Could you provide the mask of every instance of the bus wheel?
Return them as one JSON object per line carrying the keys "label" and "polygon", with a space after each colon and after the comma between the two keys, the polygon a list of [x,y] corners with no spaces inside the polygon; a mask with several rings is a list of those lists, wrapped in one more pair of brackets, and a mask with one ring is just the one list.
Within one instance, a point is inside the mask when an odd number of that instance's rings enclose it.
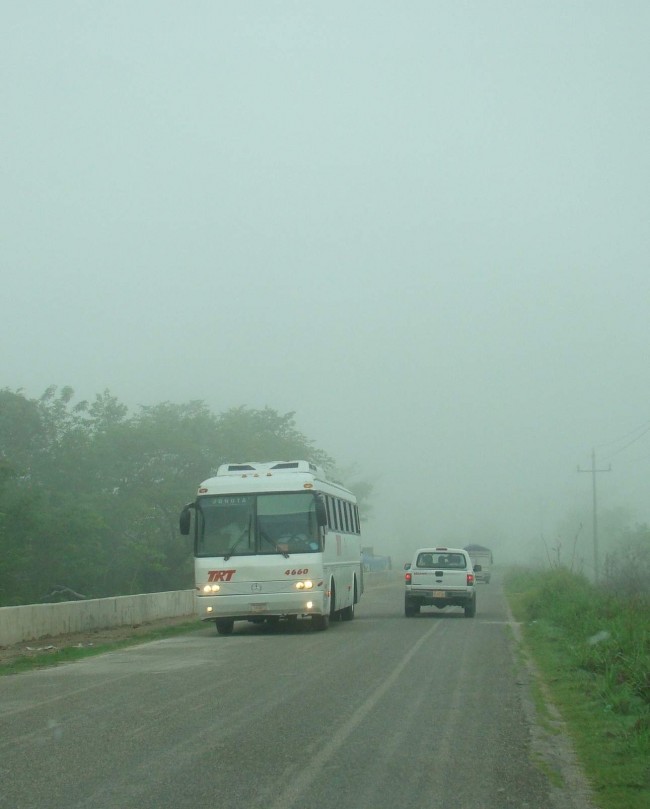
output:
{"label": "bus wheel", "polygon": [[217,633],[221,635],[228,635],[232,634],[234,623],[234,619],[227,619],[216,619],[215,623],[216,625]]}
{"label": "bus wheel", "polygon": [[314,614],[311,618],[312,624],[314,628],[319,631],[323,631],[328,629],[329,625],[329,615],[318,615]]}
{"label": "bus wheel", "polygon": [[329,618],[330,622],[332,622],[340,620],[341,616],[340,612],[337,611],[336,602],[336,595],[334,583],[332,581],[331,588],[330,603]]}
{"label": "bus wheel", "polygon": [[353,597],[352,604],[348,607],[344,608],[341,612],[341,620],[346,621],[350,621],[354,619],[355,611],[355,605],[358,601],[357,581],[355,576],[354,581]]}

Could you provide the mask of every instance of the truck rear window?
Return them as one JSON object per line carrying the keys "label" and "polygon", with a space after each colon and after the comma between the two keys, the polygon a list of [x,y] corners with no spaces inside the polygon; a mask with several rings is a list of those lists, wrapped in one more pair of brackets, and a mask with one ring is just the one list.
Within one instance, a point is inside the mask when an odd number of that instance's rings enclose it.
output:
{"label": "truck rear window", "polygon": [[425,552],[418,555],[415,567],[419,568],[452,569],[466,569],[466,559],[464,555],[459,553],[431,553]]}

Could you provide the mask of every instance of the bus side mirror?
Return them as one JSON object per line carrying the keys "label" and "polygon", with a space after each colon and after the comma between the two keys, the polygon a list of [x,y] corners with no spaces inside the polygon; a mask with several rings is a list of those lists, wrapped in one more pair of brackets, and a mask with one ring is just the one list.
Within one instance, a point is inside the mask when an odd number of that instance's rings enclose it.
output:
{"label": "bus side mirror", "polygon": [[190,531],[191,519],[191,515],[190,511],[191,505],[189,504],[184,507],[180,515],[179,522],[179,528],[181,535],[189,535]]}
{"label": "bus side mirror", "polygon": [[319,527],[327,526],[327,513],[325,503],[322,497],[317,496],[315,500],[315,505],[316,517]]}

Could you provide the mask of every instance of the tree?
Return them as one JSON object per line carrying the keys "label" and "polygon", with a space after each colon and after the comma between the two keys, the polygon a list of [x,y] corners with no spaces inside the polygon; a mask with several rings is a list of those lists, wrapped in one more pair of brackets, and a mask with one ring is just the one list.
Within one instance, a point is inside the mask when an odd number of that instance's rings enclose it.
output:
{"label": "tree", "polygon": [[[75,402],[73,388],[50,386],[38,400],[29,400],[20,392],[0,391],[0,605],[40,601],[57,585],[93,597],[186,588],[191,586],[191,548],[178,534],[178,516],[181,506],[193,497],[199,483],[213,473],[225,461],[305,459],[333,471],[335,462],[297,429],[293,412],[280,414],[270,408],[255,410],[242,406],[217,416],[200,400],[178,405],[168,402],[140,408],[134,415],[106,389],[91,402]],[[360,483],[361,498],[370,490]]]}
{"label": "tree", "polygon": [[13,392],[6,387],[0,391],[0,458],[5,465],[23,474],[28,473],[32,459],[39,448],[45,444],[45,431],[38,403],[27,399],[20,391]]}
{"label": "tree", "polygon": [[650,593],[650,527],[645,524],[637,525],[633,527],[627,527],[623,530],[616,548],[606,554],[603,569],[603,575],[605,586],[619,596],[628,598],[643,597],[647,600]]}
{"label": "tree", "polygon": [[359,509],[361,521],[369,519],[372,510],[371,505],[371,499],[374,488],[374,484],[367,480],[364,480],[359,469],[355,464],[347,467],[329,469],[328,472],[333,480],[339,480],[355,495]]}
{"label": "tree", "polygon": [[300,459],[310,461],[327,469],[334,468],[334,461],[327,453],[316,448],[313,442],[307,438],[295,427],[295,412],[289,412],[282,415],[268,407],[262,410],[251,409],[241,406],[229,410],[217,418],[217,434],[219,450],[219,463],[230,461],[242,461],[289,460]]}

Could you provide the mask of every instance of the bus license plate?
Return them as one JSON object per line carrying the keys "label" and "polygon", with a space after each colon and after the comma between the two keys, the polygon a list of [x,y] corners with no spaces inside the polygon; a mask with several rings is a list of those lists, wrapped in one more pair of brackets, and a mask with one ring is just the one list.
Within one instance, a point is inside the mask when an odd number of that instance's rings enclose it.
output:
{"label": "bus license plate", "polygon": [[267,609],[268,605],[265,603],[255,603],[251,604],[251,611],[255,613],[265,612]]}
{"label": "bus license plate", "polygon": [[433,591],[432,592],[432,597],[435,598],[444,598],[447,596],[446,595],[445,591],[435,590]]}

